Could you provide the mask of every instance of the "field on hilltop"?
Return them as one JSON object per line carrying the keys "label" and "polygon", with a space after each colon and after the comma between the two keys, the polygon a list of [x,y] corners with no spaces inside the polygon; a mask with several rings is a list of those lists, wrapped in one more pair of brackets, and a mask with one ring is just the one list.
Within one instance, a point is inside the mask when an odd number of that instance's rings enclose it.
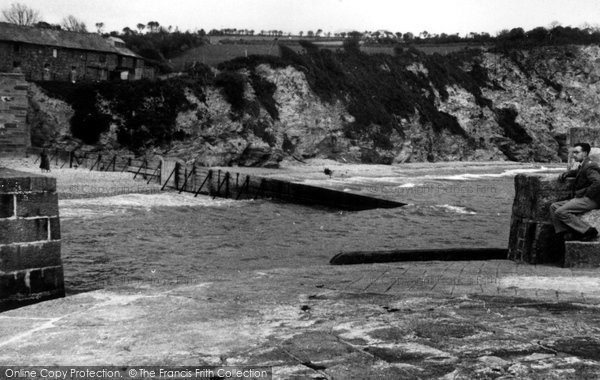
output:
{"label": "field on hilltop", "polygon": [[[193,48],[187,51],[181,55],[170,60],[170,62],[176,71],[181,71],[185,68],[186,64],[197,62],[212,66],[216,66],[221,63],[240,57],[252,55],[266,55],[279,56],[280,52],[277,45],[282,44],[299,53],[304,50],[296,41],[292,42],[273,40],[270,41],[263,38],[262,40],[258,40],[248,41],[244,40],[236,41],[222,41],[226,43],[209,44]],[[467,48],[480,47],[480,45],[476,45],[465,43],[458,43],[454,44],[426,44],[410,45],[427,54],[439,53],[443,55],[459,51]],[[404,46],[402,45],[363,45],[360,49],[363,53],[372,54],[385,54],[394,55],[394,46]],[[318,41],[314,43],[321,48],[335,50],[342,49],[342,40],[332,40],[330,41]]]}

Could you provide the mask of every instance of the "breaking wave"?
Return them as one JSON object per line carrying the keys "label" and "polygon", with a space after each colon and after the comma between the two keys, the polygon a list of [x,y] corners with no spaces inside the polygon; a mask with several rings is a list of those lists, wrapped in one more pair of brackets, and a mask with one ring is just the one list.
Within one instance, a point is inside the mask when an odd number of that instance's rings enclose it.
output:
{"label": "breaking wave", "polygon": [[239,202],[229,199],[212,199],[212,197],[204,195],[199,195],[195,197],[191,194],[184,193],[180,194],[173,192],[165,192],[154,194],[125,194],[114,196],[59,200],[60,214],[61,218],[73,218],[80,217],[85,218],[114,215],[122,214],[134,209],[142,209],[147,211],[157,207],[221,207],[239,204]]}
{"label": "breaking wave", "polygon": [[442,209],[448,212],[451,212],[459,214],[463,214],[474,215],[478,213],[474,211],[474,210],[467,207],[444,204],[445,205],[440,205],[432,206],[435,208]]}

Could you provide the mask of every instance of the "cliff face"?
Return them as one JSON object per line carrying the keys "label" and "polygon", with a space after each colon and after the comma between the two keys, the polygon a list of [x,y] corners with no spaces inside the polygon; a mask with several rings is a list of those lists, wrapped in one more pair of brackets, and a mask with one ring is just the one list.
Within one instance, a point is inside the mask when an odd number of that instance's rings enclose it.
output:
{"label": "cliff face", "polygon": [[[326,100],[317,89],[319,76],[301,66],[260,64],[236,70],[244,79],[244,100],[249,106],[242,110],[232,108],[222,89],[214,86],[203,86],[203,97],[190,90],[185,90],[185,96],[192,106],[177,115],[175,129],[187,137],[156,149],[155,153],[169,154],[208,165],[226,165],[230,164],[275,166],[286,155],[299,159],[315,157],[328,158],[349,162],[383,163],[452,160],[506,160],[552,162],[566,159],[566,134],[570,127],[595,127],[600,119],[600,48],[596,46],[549,47],[506,53],[480,52],[451,65],[438,56],[435,65],[424,56],[415,56],[413,62],[405,57],[392,62],[391,58],[381,58],[381,63],[369,70],[382,81],[381,93],[374,93],[377,102],[365,104],[365,98],[356,97],[374,91],[357,85],[340,88]],[[263,101],[264,93],[254,85],[256,78],[275,85],[272,97],[274,109],[268,109]],[[31,98],[37,115],[50,114],[45,104],[57,109],[56,101],[39,102],[39,96]],[[414,99],[414,104],[397,94],[387,95],[385,85],[389,85],[392,80]],[[344,68],[329,64],[341,84],[356,79]],[[368,118],[360,115],[361,106],[367,108]],[[101,140],[114,142],[105,132]],[[396,111],[399,101],[403,105],[402,112]],[[357,65],[358,60],[345,65]]]}
{"label": "cliff face", "polygon": [[[505,110],[505,118],[499,120],[501,126],[505,125],[504,134],[489,134],[487,138],[495,140],[495,144],[510,159],[519,160],[552,161],[558,158],[566,159],[567,151],[565,145],[567,131],[573,127],[598,127],[600,111],[599,105],[600,85],[600,50],[598,46],[582,47],[542,48],[513,55],[509,57],[488,54],[484,55],[484,63],[499,88],[494,90],[484,89],[484,96],[488,97],[498,109]],[[521,131],[532,138],[529,142],[527,138],[511,138],[513,134]],[[513,120],[512,127],[501,122]]]}

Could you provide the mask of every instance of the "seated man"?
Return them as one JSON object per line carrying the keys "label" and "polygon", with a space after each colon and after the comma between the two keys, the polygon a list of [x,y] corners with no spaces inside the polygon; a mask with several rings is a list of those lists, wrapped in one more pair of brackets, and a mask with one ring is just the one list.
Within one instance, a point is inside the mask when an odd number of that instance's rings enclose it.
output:
{"label": "seated man", "polygon": [[586,212],[600,207],[600,166],[590,160],[589,155],[591,148],[589,144],[585,143],[576,143],[572,152],[576,161],[581,163],[578,169],[571,170],[561,174],[559,177],[559,182],[564,182],[567,177],[574,177],[575,181],[574,185],[575,197],[571,199],[553,203],[550,208],[550,212],[555,232],[563,235],[564,240],[573,240],[588,241],[593,240],[598,236],[598,231],[581,219],[580,215]]}

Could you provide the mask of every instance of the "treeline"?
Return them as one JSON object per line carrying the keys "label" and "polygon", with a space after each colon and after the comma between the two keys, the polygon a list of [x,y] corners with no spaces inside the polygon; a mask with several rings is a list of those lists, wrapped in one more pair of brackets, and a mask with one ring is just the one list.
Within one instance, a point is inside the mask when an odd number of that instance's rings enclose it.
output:
{"label": "treeline", "polygon": [[539,27],[526,31],[522,28],[505,29],[493,36],[488,33],[480,33],[472,32],[462,36],[458,34],[430,34],[426,30],[416,35],[409,32],[405,33],[389,33],[377,32],[373,33],[367,32],[352,32],[344,35],[344,38],[358,38],[366,43],[385,44],[410,43],[415,44],[442,44],[457,43],[488,44],[500,47],[517,48],[532,46],[576,44],[600,44],[600,28],[594,27],[579,28],[575,27],[565,27],[558,25],[550,28]]}
{"label": "treeline", "polygon": [[556,26],[550,29],[539,27],[526,31],[521,28],[516,28],[509,30],[503,30],[497,35],[494,41],[497,47],[504,48],[518,48],[535,46],[554,45],[579,44],[600,44],[600,28],[585,28],[581,29],[577,28]]}

